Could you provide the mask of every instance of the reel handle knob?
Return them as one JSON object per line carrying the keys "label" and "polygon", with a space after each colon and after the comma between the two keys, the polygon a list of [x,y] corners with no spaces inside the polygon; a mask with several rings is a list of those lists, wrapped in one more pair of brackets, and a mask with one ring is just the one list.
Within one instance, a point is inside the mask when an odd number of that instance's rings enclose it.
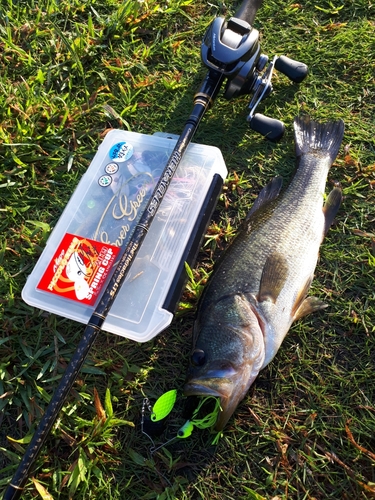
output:
{"label": "reel handle knob", "polygon": [[259,133],[269,140],[273,142],[278,142],[282,137],[285,131],[285,127],[284,123],[279,120],[271,118],[259,113],[255,113],[249,121],[249,125],[251,129]]}
{"label": "reel handle knob", "polygon": [[234,16],[236,18],[245,21],[251,25],[253,24],[256,14],[258,10],[261,6],[263,0],[243,0],[243,1]]}
{"label": "reel handle knob", "polygon": [[301,83],[306,77],[308,73],[308,68],[305,64],[295,60],[293,60],[285,56],[281,56],[276,59],[275,64],[275,69],[276,69],[284,74],[292,81],[296,83]]}

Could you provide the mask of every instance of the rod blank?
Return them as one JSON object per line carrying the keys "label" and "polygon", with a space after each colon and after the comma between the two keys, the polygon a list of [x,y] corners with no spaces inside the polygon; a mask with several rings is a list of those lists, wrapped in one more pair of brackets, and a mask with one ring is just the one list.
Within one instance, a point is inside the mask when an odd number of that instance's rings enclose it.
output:
{"label": "rod blank", "polygon": [[161,202],[177,168],[180,163],[185,152],[194,135],[205,112],[209,108],[217,94],[223,81],[223,77],[220,73],[209,72],[194,99],[193,109],[152,194],[145,210],[101,298],[84,331],[83,335],[37,428],[14,475],[3,496],[3,500],[16,500],[21,497],[25,485],[43,445],[65,402],[90,349],[97,337],[112,305],[126,277],[151,224]]}

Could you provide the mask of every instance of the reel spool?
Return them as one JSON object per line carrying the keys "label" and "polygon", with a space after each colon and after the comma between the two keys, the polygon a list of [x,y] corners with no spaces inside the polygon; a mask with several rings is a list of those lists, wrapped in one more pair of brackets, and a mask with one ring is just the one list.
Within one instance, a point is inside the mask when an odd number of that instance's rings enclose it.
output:
{"label": "reel spool", "polygon": [[[267,55],[262,54],[259,42],[259,32],[251,26],[247,20],[232,16],[226,23],[224,18],[218,17],[211,24],[203,40],[201,50],[201,59],[210,72],[222,74],[227,79],[224,91],[224,97],[229,100],[241,95],[253,94],[249,107],[249,113],[247,120],[251,129],[261,134],[270,140],[275,142],[281,139],[284,133],[285,127],[281,121],[255,112],[257,107],[272,91],[271,77],[275,68],[288,77],[294,83],[301,83],[308,74],[308,67],[303,63],[291,59],[285,56],[275,56],[266,69],[265,68],[269,60]],[[236,16],[246,15],[240,9]]]}

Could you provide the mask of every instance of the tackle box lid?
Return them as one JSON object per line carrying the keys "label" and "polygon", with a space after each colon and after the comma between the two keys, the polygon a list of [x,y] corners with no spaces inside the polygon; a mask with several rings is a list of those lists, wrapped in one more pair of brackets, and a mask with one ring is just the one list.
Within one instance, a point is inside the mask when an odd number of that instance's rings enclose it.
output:
{"label": "tackle box lid", "polygon": [[[148,135],[113,129],[107,134],[86,172],[81,179],[51,234],[44,250],[22,290],[22,297],[28,304],[61,316],[87,324],[142,213],[176,143],[176,137],[165,134]],[[102,327],[106,331],[140,342],[153,338],[170,324],[183,282],[184,262],[194,261],[205,229],[210,218],[227,171],[221,152],[217,147],[195,144],[190,144],[175,174],[136,257]]]}

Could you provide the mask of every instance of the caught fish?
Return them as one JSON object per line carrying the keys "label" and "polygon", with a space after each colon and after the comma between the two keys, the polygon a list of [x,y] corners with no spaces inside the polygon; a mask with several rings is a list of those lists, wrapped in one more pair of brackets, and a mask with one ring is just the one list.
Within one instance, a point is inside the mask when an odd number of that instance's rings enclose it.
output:
{"label": "caught fish", "polygon": [[328,172],[339,151],[344,131],[344,122],[338,121],[321,124],[306,117],[297,117],[294,122],[297,170],[288,188],[281,193],[282,179],[278,176],[263,188],[246,218],[242,229],[219,263],[208,283],[200,302],[193,332],[193,349],[190,366],[184,390],[186,396],[213,396],[221,398],[221,409],[216,421],[215,430],[221,431],[261,370],[273,359],[293,322],[309,313],[325,308],[326,304],[315,297],[307,296],[317,262],[320,245],[334,219],[342,201],[342,190],[337,184],[324,201],[324,193]]}

